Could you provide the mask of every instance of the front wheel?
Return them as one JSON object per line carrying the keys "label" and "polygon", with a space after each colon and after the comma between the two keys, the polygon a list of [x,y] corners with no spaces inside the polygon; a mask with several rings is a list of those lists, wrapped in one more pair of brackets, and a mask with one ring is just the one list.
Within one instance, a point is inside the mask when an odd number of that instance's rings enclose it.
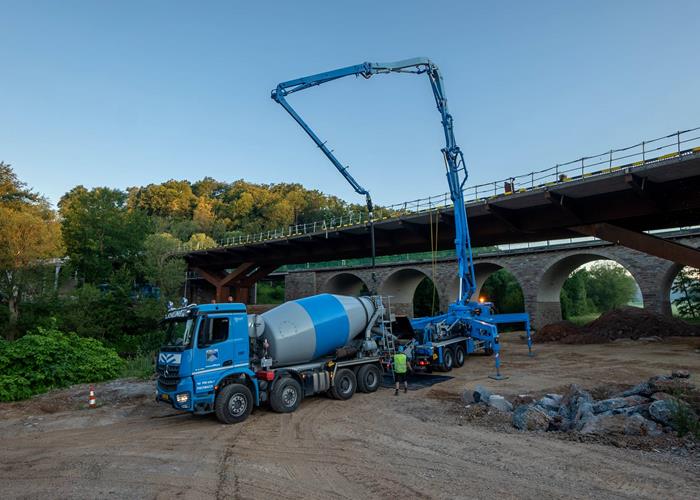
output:
{"label": "front wheel", "polygon": [[249,416],[252,411],[253,403],[253,397],[249,388],[241,384],[228,384],[217,395],[215,401],[215,412],[219,421],[226,424],[230,424],[242,422]]}
{"label": "front wheel", "polygon": [[381,373],[378,367],[372,363],[361,367],[357,373],[357,380],[358,390],[365,393],[371,393],[376,391],[379,387],[381,379]]}
{"label": "front wheel", "polygon": [[270,404],[273,411],[280,413],[290,413],[297,409],[303,397],[302,388],[298,381],[292,378],[283,378],[278,381],[272,391],[270,399]]}

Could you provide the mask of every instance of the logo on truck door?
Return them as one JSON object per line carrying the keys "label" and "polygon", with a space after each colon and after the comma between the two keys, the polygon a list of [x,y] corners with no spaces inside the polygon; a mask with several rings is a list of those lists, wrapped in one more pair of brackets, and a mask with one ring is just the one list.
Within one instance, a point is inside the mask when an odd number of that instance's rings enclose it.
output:
{"label": "logo on truck door", "polygon": [[211,349],[206,351],[206,359],[207,363],[212,363],[217,361],[218,359],[218,349]]}

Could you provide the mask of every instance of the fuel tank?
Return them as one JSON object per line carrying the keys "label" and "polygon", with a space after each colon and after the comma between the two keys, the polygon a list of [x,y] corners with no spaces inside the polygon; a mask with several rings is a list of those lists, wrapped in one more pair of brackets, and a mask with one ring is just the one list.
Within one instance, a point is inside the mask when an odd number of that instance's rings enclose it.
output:
{"label": "fuel tank", "polygon": [[284,303],[260,315],[264,325],[261,337],[268,340],[270,347],[270,353],[275,367],[308,362],[332,353],[363,333],[375,311],[375,307],[369,297],[355,297],[327,294],[321,294]]}

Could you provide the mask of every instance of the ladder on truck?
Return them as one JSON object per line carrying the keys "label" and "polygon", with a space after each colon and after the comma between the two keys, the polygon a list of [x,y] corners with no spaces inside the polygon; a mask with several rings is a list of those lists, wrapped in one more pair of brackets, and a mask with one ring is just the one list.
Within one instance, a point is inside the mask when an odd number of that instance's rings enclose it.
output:
{"label": "ladder on truck", "polygon": [[385,298],[380,296],[381,301],[386,304],[380,322],[380,326],[382,333],[380,352],[380,362],[382,369],[391,374],[393,379],[394,375],[392,368],[393,356],[397,352],[395,339],[396,339],[395,335],[393,334],[391,306],[391,296],[386,296]]}

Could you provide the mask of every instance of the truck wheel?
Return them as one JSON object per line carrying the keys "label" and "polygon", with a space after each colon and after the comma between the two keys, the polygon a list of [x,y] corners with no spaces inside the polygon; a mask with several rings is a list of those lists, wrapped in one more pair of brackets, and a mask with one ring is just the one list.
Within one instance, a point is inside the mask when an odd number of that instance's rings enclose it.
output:
{"label": "truck wheel", "polygon": [[454,356],[452,350],[449,348],[443,348],[443,362],[441,367],[443,372],[447,372],[451,371],[454,365]]}
{"label": "truck wheel", "polygon": [[489,356],[493,355],[494,351],[492,347],[485,347],[484,350],[484,354],[488,356]]}
{"label": "truck wheel", "polygon": [[282,413],[289,413],[295,411],[299,405],[303,397],[301,385],[294,378],[283,378],[278,381],[272,391],[270,398],[270,405],[275,412]]}
{"label": "truck wheel", "polygon": [[357,373],[357,384],[359,392],[368,393],[375,392],[379,387],[381,380],[381,374],[379,368],[375,365],[369,364],[361,367]]}
{"label": "truck wheel", "polygon": [[354,395],[357,385],[357,381],[354,372],[351,370],[345,368],[337,371],[333,382],[333,386],[331,390],[331,395],[335,398],[341,400],[348,400]]}
{"label": "truck wheel", "polygon": [[463,346],[459,345],[455,347],[454,352],[454,363],[456,367],[461,367],[464,365],[465,361],[465,351]]}
{"label": "truck wheel", "polygon": [[226,424],[231,424],[244,421],[251,413],[253,406],[253,397],[249,388],[241,384],[229,384],[222,388],[215,398],[215,412],[219,421]]}

